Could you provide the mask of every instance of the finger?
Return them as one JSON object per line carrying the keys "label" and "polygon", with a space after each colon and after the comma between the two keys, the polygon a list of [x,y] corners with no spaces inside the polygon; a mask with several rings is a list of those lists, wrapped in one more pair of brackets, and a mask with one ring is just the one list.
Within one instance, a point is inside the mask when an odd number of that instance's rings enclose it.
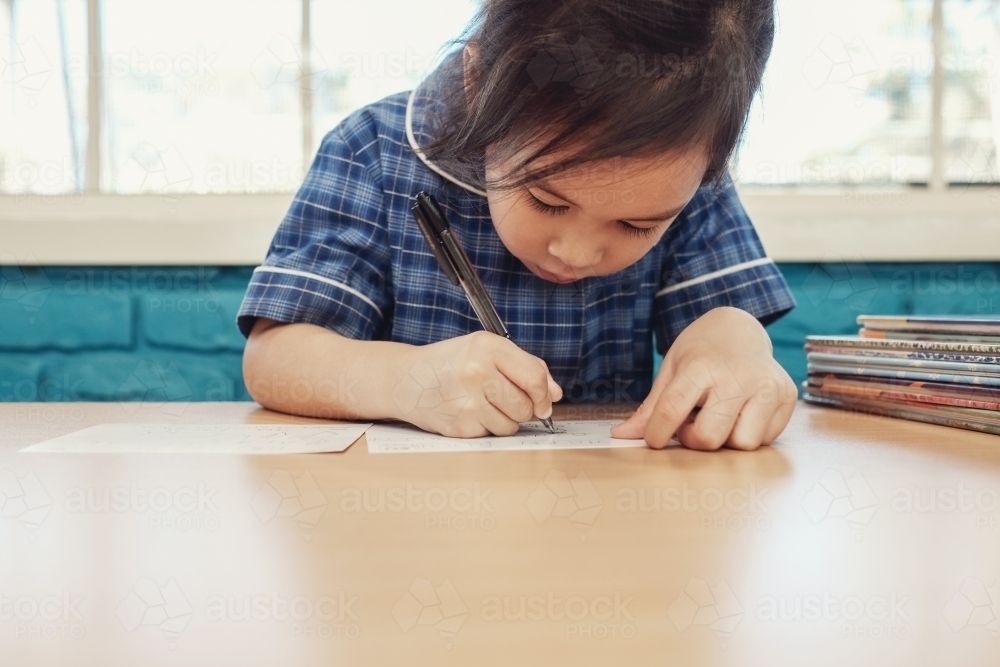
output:
{"label": "finger", "polygon": [[762,440],[762,444],[771,444],[783,431],[789,422],[792,415],[797,404],[797,400],[789,400],[781,404],[779,408],[775,411],[764,433]]}
{"label": "finger", "polygon": [[534,406],[529,396],[514,384],[505,376],[497,372],[494,377],[482,386],[485,399],[510,419],[518,423],[532,420],[534,413]]}
{"label": "finger", "polygon": [[478,412],[479,422],[492,434],[498,436],[508,436],[516,433],[520,425],[517,420],[511,419],[494,405],[488,401],[483,401],[483,407]]}
{"label": "finger", "polygon": [[649,417],[648,406],[652,404],[655,400],[648,399],[639,405],[638,409],[623,422],[616,424],[611,427],[610,433],[613,438],[624,439],[641,439],[643,435]]}
{"label": "finger", "polygon": [[653,384],[650,392],[634,413],[621,423],[613,425],[610,432],[612,437],[623,439],[642,439],[651,415],[651,406],[654,406],[663,392],[664,388],[668,385],[671,377],[665,370],[661,370]]}
{"label": "finger", "polygon": [[696,406],[702,401],[705,391],[683,373],[678,375],[666,385],[656,402],[649,411],[648,421],[644,430],[643,437],[650,447],[659,449],[665,447]]}
{"label": "finger", "polygon": [[[677,430],[677,438],[686,448],[703,451],[711,451],[719,449],[726,441],[747,399],[741,394],[733,398],[721,399],[718,388],[711,388],[705,402],[693,422],[682,423]],[[723,395],[732,396],[731,392]]]}
{"label": "finger", "polygon": [[543,418],[551,417],[553,397],[550,382],[555,384],[544,362],[511,343],[512,350],[517,352],[507,355],[497,355],[495,364],[498,370],[529,397],[534,407],[534,415]]}
{"label": "finger", "polygon": [[764,443],[764,436],[773,415],[774,404],[761,402],[759,395],[754,394],[744,405],[728,438],[724,445],[733,449],[746,450],[754,450]]}

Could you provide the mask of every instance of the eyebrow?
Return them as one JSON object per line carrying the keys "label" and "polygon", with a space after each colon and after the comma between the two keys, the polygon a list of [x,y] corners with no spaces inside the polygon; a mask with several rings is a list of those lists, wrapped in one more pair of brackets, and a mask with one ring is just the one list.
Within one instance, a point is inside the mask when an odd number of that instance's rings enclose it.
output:
{"label": "eyebrow", "polygon": [[[626,220],[630,222],[661,222],[674,217],[680,213],[684,207],[682,206],[667,211],[660,215],[656,216],[637,218],[627,218]],[[551,187],[540,183],[535,183],[533,186],[570,204],[579,208],[577,204]]]}

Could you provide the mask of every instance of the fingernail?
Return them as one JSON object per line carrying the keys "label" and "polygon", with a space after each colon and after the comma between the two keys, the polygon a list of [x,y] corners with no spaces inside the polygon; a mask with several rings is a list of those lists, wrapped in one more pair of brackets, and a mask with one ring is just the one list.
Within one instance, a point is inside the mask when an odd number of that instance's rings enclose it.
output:
{"label": "fingernail", "polygon": [[552,415],[553,409],[550,405],[549,407],[545,412],[545,413],[538,416],[543,419],[549,418]]}

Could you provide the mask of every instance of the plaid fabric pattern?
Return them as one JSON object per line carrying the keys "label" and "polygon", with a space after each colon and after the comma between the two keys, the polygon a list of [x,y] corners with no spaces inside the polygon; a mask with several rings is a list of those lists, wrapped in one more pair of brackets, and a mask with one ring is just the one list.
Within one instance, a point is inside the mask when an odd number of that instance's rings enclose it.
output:
{"label": "plaid fabric pattern", "polygon": [[423,189],[436,196],[518,346],[545,360],[568,401],[641,401],[652,385],[653,335],[662,354],[685,327],[710,309],[725,305],[741,308],[767,324],[796,305],[782,275],[767,255],[731,184],[718,191],[703,187],[648,255],[619,273],[558,285],[536,277],[508,251],[497,236],[482,188],[458,180],[438,165],[427,162],[418,150],[430,140],[438,86],[447,84],[437,70],[414,91],[394,94],[356,111],[326,135],[305,180],[274,237],[264,262],[255,271],[236,319],[241,332],[248,336],[256,317],[320,325],[350,338],[422,345],[474,332],[482,328],[463,291],[446,280],[410,213],[416,194]]}

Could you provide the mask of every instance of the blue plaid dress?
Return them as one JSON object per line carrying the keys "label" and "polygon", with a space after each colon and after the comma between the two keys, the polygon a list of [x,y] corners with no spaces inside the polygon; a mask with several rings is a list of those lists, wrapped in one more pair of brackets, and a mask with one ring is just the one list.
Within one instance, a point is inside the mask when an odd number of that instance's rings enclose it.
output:
{"label": "blue plaid dress", "polygon": [[652,388],[654,338],[661,355],[690,323],[716,306],[737,306],[767,324],[796,305],[782,274],[767,255],[731,184],[720,190],[702,187],[654,248],[633,265],[617,273],[559,285],[537,278],[507,250],[495,232],[482,186],[465,182],[425,158],[420,148],[430,143],[442,85],[455,85],[437,69],[413,91],[397,93],[356,111],[324,137],[314,162],[275,235],[263,264],[255,270],[236,319],[241,332],[247,336],[258,316],[286,323],[309,322],[359,340],[387,340],[420,346],[483,329],[463,291],[447,281],[410,213],[416,193],[424,189],[438,199],[515,341],[521,348],[545,360],[564,393],[564,401],[640,402]]}

